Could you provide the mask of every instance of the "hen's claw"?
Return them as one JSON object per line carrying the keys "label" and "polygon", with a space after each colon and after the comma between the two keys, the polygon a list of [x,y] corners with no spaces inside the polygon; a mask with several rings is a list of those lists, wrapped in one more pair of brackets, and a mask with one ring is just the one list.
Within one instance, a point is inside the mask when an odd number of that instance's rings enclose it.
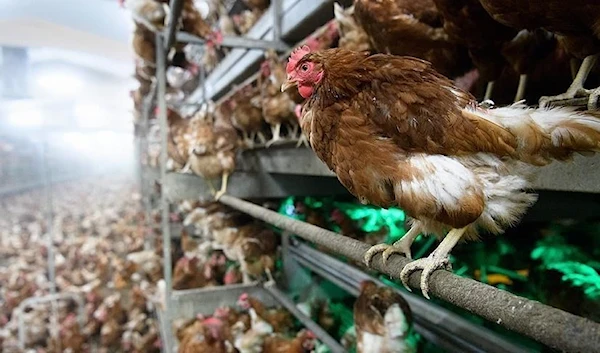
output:
{"label": "hen's claw", "polygon": [[412,273],[418,270],[422,270],[420,285],[423,294],[425,298],[430,299],[429,294],[429,278],[434,271],[438,269],[442,269],[451,270],[451,265],[449,261],[449,253],[462,237],[467,228],[458,229],[451,229],[438,246],[428,257],[414,261],[406,265],[402,270],[400,274],[400,279],[407,290],[411,291],[408,285],[409,278]]}
{"label": "hen's claw", "polygon": [[433,272],[439,269],[444,269],[450,271],[452,270],[448,255],[438,256],[435,251],[426,258],[416,260],[406,265],[402,270],[400,276],[402,283],[407,290],[412,291],[409,286],[408,283],[410,276],[414,271],[422,270],[420,281],[421,290],[425,298],[430,299],[429,294],[429,284],[428,282],[430,277]]}
{"label": "hen's claw", "polygon": [[598,101],[600,97],[600,87],[599,87],[590,91],[587,108],[589,110],[598,110],[599,106]]}
{"label": "hen's claw", "polygon": [[582,63],[579,69],[575,78],[568,89],[565,93],[554,96],[544,96],[540,98],[539,102],[539,106],[543,108],[548,106],[550,103],[574,98],[577,96],[585,96],[593,94],[593,91],[584,89],[584,84],[590,72],[594,66],[598,58],[598,55],[592,55],[585,58]]}
{"label": "hen's claw", "polygon": [[405,255],[409,259],[411,259],[411,252],[410,248],[415,239],[420,232],[420,228],[417,226],[413,226],[402,238],[396,241],[393,245],[385,244],[378,244],[368,249],[364,256],[364,261],[367,267],[369,267],[373,257],[379,252],[383,252],[382,256],[384,264],[385,265],[390,256],[394,254],[401,254]]}

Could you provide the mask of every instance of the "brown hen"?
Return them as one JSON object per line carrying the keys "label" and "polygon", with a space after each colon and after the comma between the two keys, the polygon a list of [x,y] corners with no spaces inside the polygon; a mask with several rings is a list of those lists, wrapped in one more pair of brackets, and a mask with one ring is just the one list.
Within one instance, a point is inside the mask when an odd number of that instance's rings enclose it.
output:
{"label": "brown hen", "polygon": [[282,89],[297,85],[301,94],[308,99],[302,110],[302,129],[309,137],[311,146],[318,156],[335,173],[342,184],[362,202],[384,207],[399,206],[413,219],[411,230],[392,247],[384,244],[373,247],[365,256],[367,266],[375,253],[384,251],[384,260],[396,252],[407,254],[411,243],[419,233],[432,234],[444,239],[428,258],[413,261],[402,270],[401,277],[405,285],[411,272],[422,268],[421,285],[424,295],[428,297],[428,278],[435,269],[448,267],[448,254],[459,241],[477,239],[479,229],[498,235],[519,221],[537,196],[528,192],[536,166],[546,165],[555,160],[567,160],[575,153],[600,151],[600,120],[597,113],[575,111],[569,108],[533,109],[520,105],[491,109],[480,108],[472,96],[453,85],[452,81],[433,70],[429,63],[415,58],[378,54],[369,56],[359,52],[335,49],[312,53],[307,46],[294,51],[287,66],[288,78]]}
{"label": "brown hen", "polygon": [[361,292],[354,305],[354,318],[357,340],[357,353],[403,353],[416,352],[415,347],[410,346],[406,340],[409,334],[412,323],[412,314],[410,308],[404,298],[389,287],[378,287],[373,281],[362,281],[361,286]]}
{"label": "brown hen", "polygon": [[253,148],[257,137],[260,143],[266,143],[266,139],[264,135],[261,131],[264,124],[264,121],[260,104],[260,96],[258,90],[249,85],[240,90],[230,101],[222,104],[229,104],[233,109],[231,119],[233,124],[238,130],[242,132],[243,140],[247,148]]}
{"label": "brown hen", "polygon": [[593,0],[578,0],[567,2],[560,0],[551,0],[547,1],[535,0],[518,1],[514,0],[480,0],[481,4],[494,19],[503,24],[518,29],[532,29],[543,28],[557,35],[558,39],[568,52],[575,57],[584,60],[575,79],[567,91],[563,94],[552,97],[542,97],[539,105],[546,106],[551,102],[569,99],[581,94],[589,94],[588,109],[596,109],[598,97],[600,96],[600,87],[590,91],[582,89],[584,84],[600,53],[600,33],[598,29],[600,24],[600,2]]}
{"label": "brown hen", "polygon": [[267,322],[272,327],[274,332],[281,333],[285,333],[291,331],[294,325],[293,317],[287,310],[280,308],[268,308],[259,300],[245,293],[243,293],[238,300],[238,305],[245,310],[253,310],[259,318]]}
{"label": "brown hen", "polygon": [[142,25],[136,24],[135,29],[133,35],[132,44],[135,54],[147,65],[155,66],[156,57],[155,44],[155,34],[151,31]]}
{"label": "brown hen", "polygon": [[354,13],[354,6],[345,9],[336,2],[334,5],[334,13],[336,21],[338,25],[340,36],[338,47],[345,49],[359,51],[364,51],[371,50],[371,44],[368,36],[364,29],[357,23]]}
{"label": "brown hen", "polygon": [[[229,116],[222,114],[216,114],[214,123],[210,116],[203,117],[199,117],[198,122],[198,128],[202,128],[203,133],[201,139],[196,140],[195,145],[190,156],[190,165],[193,172],[205,179],[213,191],[217,199],[226,192],[229,175],[235,170],[235,161],[238,144],[238,136],[231,124]],[[215,178],[221,176],[222,179],[220,191],[216,191],[212,185],[211,179]]]}
{"label": "brown hen", "polygon": [[299,331],[296,337],[290,339],[280,334],[273,334],[265,338],[262,352],[267,353],[308,353],[314,351],[316,339],[314,334],[310,331],[304,329],[304,330]]}
{"label": "brown hen", "polygon": [[444,29],[441,15],[432,0],[355,0],[354,9],[356,19],[366,32],[376,50],[383,53],[412,56],[429,61],[437,71],[451,78],[457,77],[465,73],[472,67],[466,50],[451,40]]}
{"label": "brown hen", "polygon": [[258,84],[261,92],[263,117],[266,122],[271,126],[272,138],[266,144],[267,147],[282,140],[281,133],[281,124],[288,124],[292,129],[288,137],[295,139],[298,133],[298,125],[297,120],[294,115],[294,111],[296,104],[287,93],[280,91],[281,84],[285,81],[286,76],[283,62],[278,57],[274,51],[267,51],[265,54],[266,59],[262,66]]}

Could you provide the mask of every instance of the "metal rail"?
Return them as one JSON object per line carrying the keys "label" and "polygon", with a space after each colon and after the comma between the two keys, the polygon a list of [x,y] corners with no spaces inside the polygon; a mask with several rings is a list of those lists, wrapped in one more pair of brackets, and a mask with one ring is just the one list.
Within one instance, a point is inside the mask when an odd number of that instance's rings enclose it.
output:
{"label": "metal rail", "polygon": [[284,307],[303,324],[306,328],[314,333],[326,346],[330,348],[333,353],[346,353],[346,349],[332,337],[321,327],[297,308],[293,301],[288,298],[287,295],[279,290],[274,282],[266,282],[264,285],[265,290],[268,292]]}
{"label": "metal rail", "polygon": [[[160,181],[166,181],[168,153],[167,155],[168,133],[166,96],[166,62],[165,47],[161,35],[157,33],[156,38],[156,56],[157,68],[156,72],[157,82],[157,96],[159,112],[160,133],[161,139],[160,164]],[[165,322],[170,323],[172,318],[171,313],[172,272],[171,246],[169,204],[164,184],[162,184],[160,201],[163,243],[163,274],[166,286],[165,291],[165,309],[164,318]],[[174,342],[165,342],[164,346],[167,353],[171,353]],[[172,0],[177,4],[177,0]]]}
{"label": "metal rail", "polygon": [[[510,293],[471,279],[460,277],[448,271],[438,270],[430,277],[430,293],[437,297],[511,330],[529,337],[552,348],[568,352],[600,352],[600,324],[546,305]],[[225,194],[219,200],[224,204],[311,241],[354,261],[362,261],[365,252],[369,249],[369,245],[318,227],[286,217],[262,207]],[[381,255],[376,255],[372,265],[375,270],[395,278],[399,278],[401,270],[410,261],[404,257],[396,255],[389,260],[387,266],[383,265]],[[413,288],[419,288],[421,271],[417,271],[410,278],[409,284]]]}
{"label": "metal rail", "polygon": [[[223,40],[218,44],[223,47],[253,49],[261,49],[263,50],[274,49],[278,51],[285,51],[290,49],[285,43],[276,41],[255,39],[238,36],[223,36]],[[176,36],[177,42],[205,45],[206,40],[185,32],[178,32]]]}
{"label": "metal rail", "polygon": [[[462,317],[419,296],[396,288],[396,292],[403,296],[409,304],[413,312],[415,328],[419,334],[429,337],[428,341],[432,342],[446,351],[458,353],[513,353],[528,352],[525,348],[514,344],[487,329],[470,322]],[[353,296],[358,296],[360,292],[360,281],[371,280],[382,286],[386,285],[374,277],[352,266],[319,251],[295,239],[289,242],[295,245],[288,246],[289,252],[285,254],[318,275],[329,280]]]}
{"label": "metal rail", "polygon": [[[169,22],[167,26],[166,39],[165,38],[166,44],[165,48],[166,48],[167,53],[173,45],[175,41],[176,37],[177,27],[182,12],[183,6],[183,0],[171,0],[169,5],[170,11]],[[158,60],[157,63],[158,66]]]}
{"label": "metal rail", "polygon": [[[228,92],[218,99],[216,103],[217,105],[225,101],[235,95],[238,91],[257,80],[261,72],[258,72],[253,74],[242,82],[234,86],[234,89],[230,89]],[[324,32],[328,29],[328,23],[318,28],[307,38],[303,40],[292,48],[288,48],[279,58],[283,60],[287,58],[291,53],[292,49],[296,47],[303,45],[310,36],[314,36],[318,36]]]}
{"label": "metal rail", "polygon": [[[140,167],[141,183],[140,187],[142,192],[142,200],[144,211],[145,224],[144,225],[144,250],[150,250],[154,244],[154,232],[153,228],[154,224],[151,214],[151,202],[150,198],[152,187],[152,183],[154,180],[147,172],[148,168],[145,168],[141,163],[141,152],[140,154]],[[142,114],[142,139],[141,148],[148,157],[149,145],[148,133],[150,128],[150,118],[152,103],[156,97],[157,85],[157,81],[153,80],[150,90],[144,100]]]}

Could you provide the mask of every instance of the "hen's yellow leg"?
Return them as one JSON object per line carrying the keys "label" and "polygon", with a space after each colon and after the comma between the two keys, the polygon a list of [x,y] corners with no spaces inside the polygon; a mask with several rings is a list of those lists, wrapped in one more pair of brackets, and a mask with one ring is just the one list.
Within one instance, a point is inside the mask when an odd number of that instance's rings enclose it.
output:
{"label": "hen's yellow leg", "polygon": [[435,270],[442,269],[451,270],[451,265],[449,261],[449,253],[461,238],[467,228],[462,228],[460,229],[452,229],[433,252],[426,258],[416,260],[406,265],[401,271],[400,278],[404,286],[410,291],[411,291],[408,285],[409,276],[415,271],[422,270],[420,286],[423,294],[427,299],[430,299],[428,291],[429,291],[429,286],[428,282],[431,275]]}
{"label": "hen's yellow leg", "polygon": [[411,252],[410,248],[412,244],[420,232],[420,227],[416,226],[412,226],[409,230],[403,237],[391,245],[383,243],[375,245],[368,249],[364,256],[364,261],[367,267],[369,267],[371,263],[373,257],[378,253],[383,252],[382,256],[384,264],[385,264],[390,256],[394,254],[403,254],[409,259],[411,259]]}
{"label": "hen's yellow leg", "polygon": [[540,98],[539,103],[540,107],[545,107],[549,106],[552,102],[575,98],[578,95],[586,95],[590,92],[583,88],[586,80],[590,72],[594,66],[600,54],[587,56],[583,61],[579,69],[575,78],[570,86],[566,92],[555,96],[544,96]]}
{"label": "hen's yellow leg", "polygon": [[519,81],[516,95],[514,101],[515,103],[521,101],[525,95],[525,91],[527,83],[527,78],[528,78],[527,74],[521,74],[519,78]]}
{"label": "hen's yellow leg", "polygon": [[220,197],[226,193],[227,189],[227,188],[229,173],[223,173],[222,176],[221,188],[220,189],[215,195],[215,200],[217,200],[218,201]]}
{"label": "hen's yellow leg", "polygon": [[281,136],[280,132],[281,128],[281,124],[280,123],[276,123],[278,124],[272,125],[271,124],[272,136],[271,140],[266,143],[266,147],[268,147],[273,144],[281,140]]}
{"label": "hen's yellow leg", "polygon": [[485,93],[484,98],[484,100],[488,100],[491,99],[492,94],[495,82],[496,81],[489,81],[487,84]]}

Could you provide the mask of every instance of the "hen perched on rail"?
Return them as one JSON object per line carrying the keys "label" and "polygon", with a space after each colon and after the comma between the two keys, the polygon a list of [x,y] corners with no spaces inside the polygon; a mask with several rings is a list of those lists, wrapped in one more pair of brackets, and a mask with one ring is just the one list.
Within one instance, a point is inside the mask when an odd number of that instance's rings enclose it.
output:
{"label": "hen perched on rail", "polygon": [[287,65],[287,81],[282,86],[282,91],[296,85],[301,95],[307,99],[302,111],[301,126],[317,156],[335,173],[342,184],[362,202],[384,207],[399,206],[413,219],[411,228],[405,236],[392,246],[382,244],[374,246],[364,255],[367,265],[375,254],[383,251],[384,261],[393,253],[403,253],[410,257],[410,245],[419,233],[432,234],[442,239],[441,244],[426,258],[411,262],[400,273],[405,286],[412,272],[422,269],[421,286],[424,295],[428,297],[428,279],[437,268],[450,268],[448,254],[460,240],[476,240],[480,229],[497,235],[518,221],[536,200],[536,195],[527,191],[536,168],[558,160],[566,161],[576,153],[600,152],[600,114],[596,112],[577,112],[570,108],[532,109],[519,104],[495,109],[486,109],[479,106],[473,97],[455,86],[452,81],[435,71],[428,62],[419,59],[381,54],[373,55],[340,49],[333,49],[314,52],[305,46],[294,50]]}

